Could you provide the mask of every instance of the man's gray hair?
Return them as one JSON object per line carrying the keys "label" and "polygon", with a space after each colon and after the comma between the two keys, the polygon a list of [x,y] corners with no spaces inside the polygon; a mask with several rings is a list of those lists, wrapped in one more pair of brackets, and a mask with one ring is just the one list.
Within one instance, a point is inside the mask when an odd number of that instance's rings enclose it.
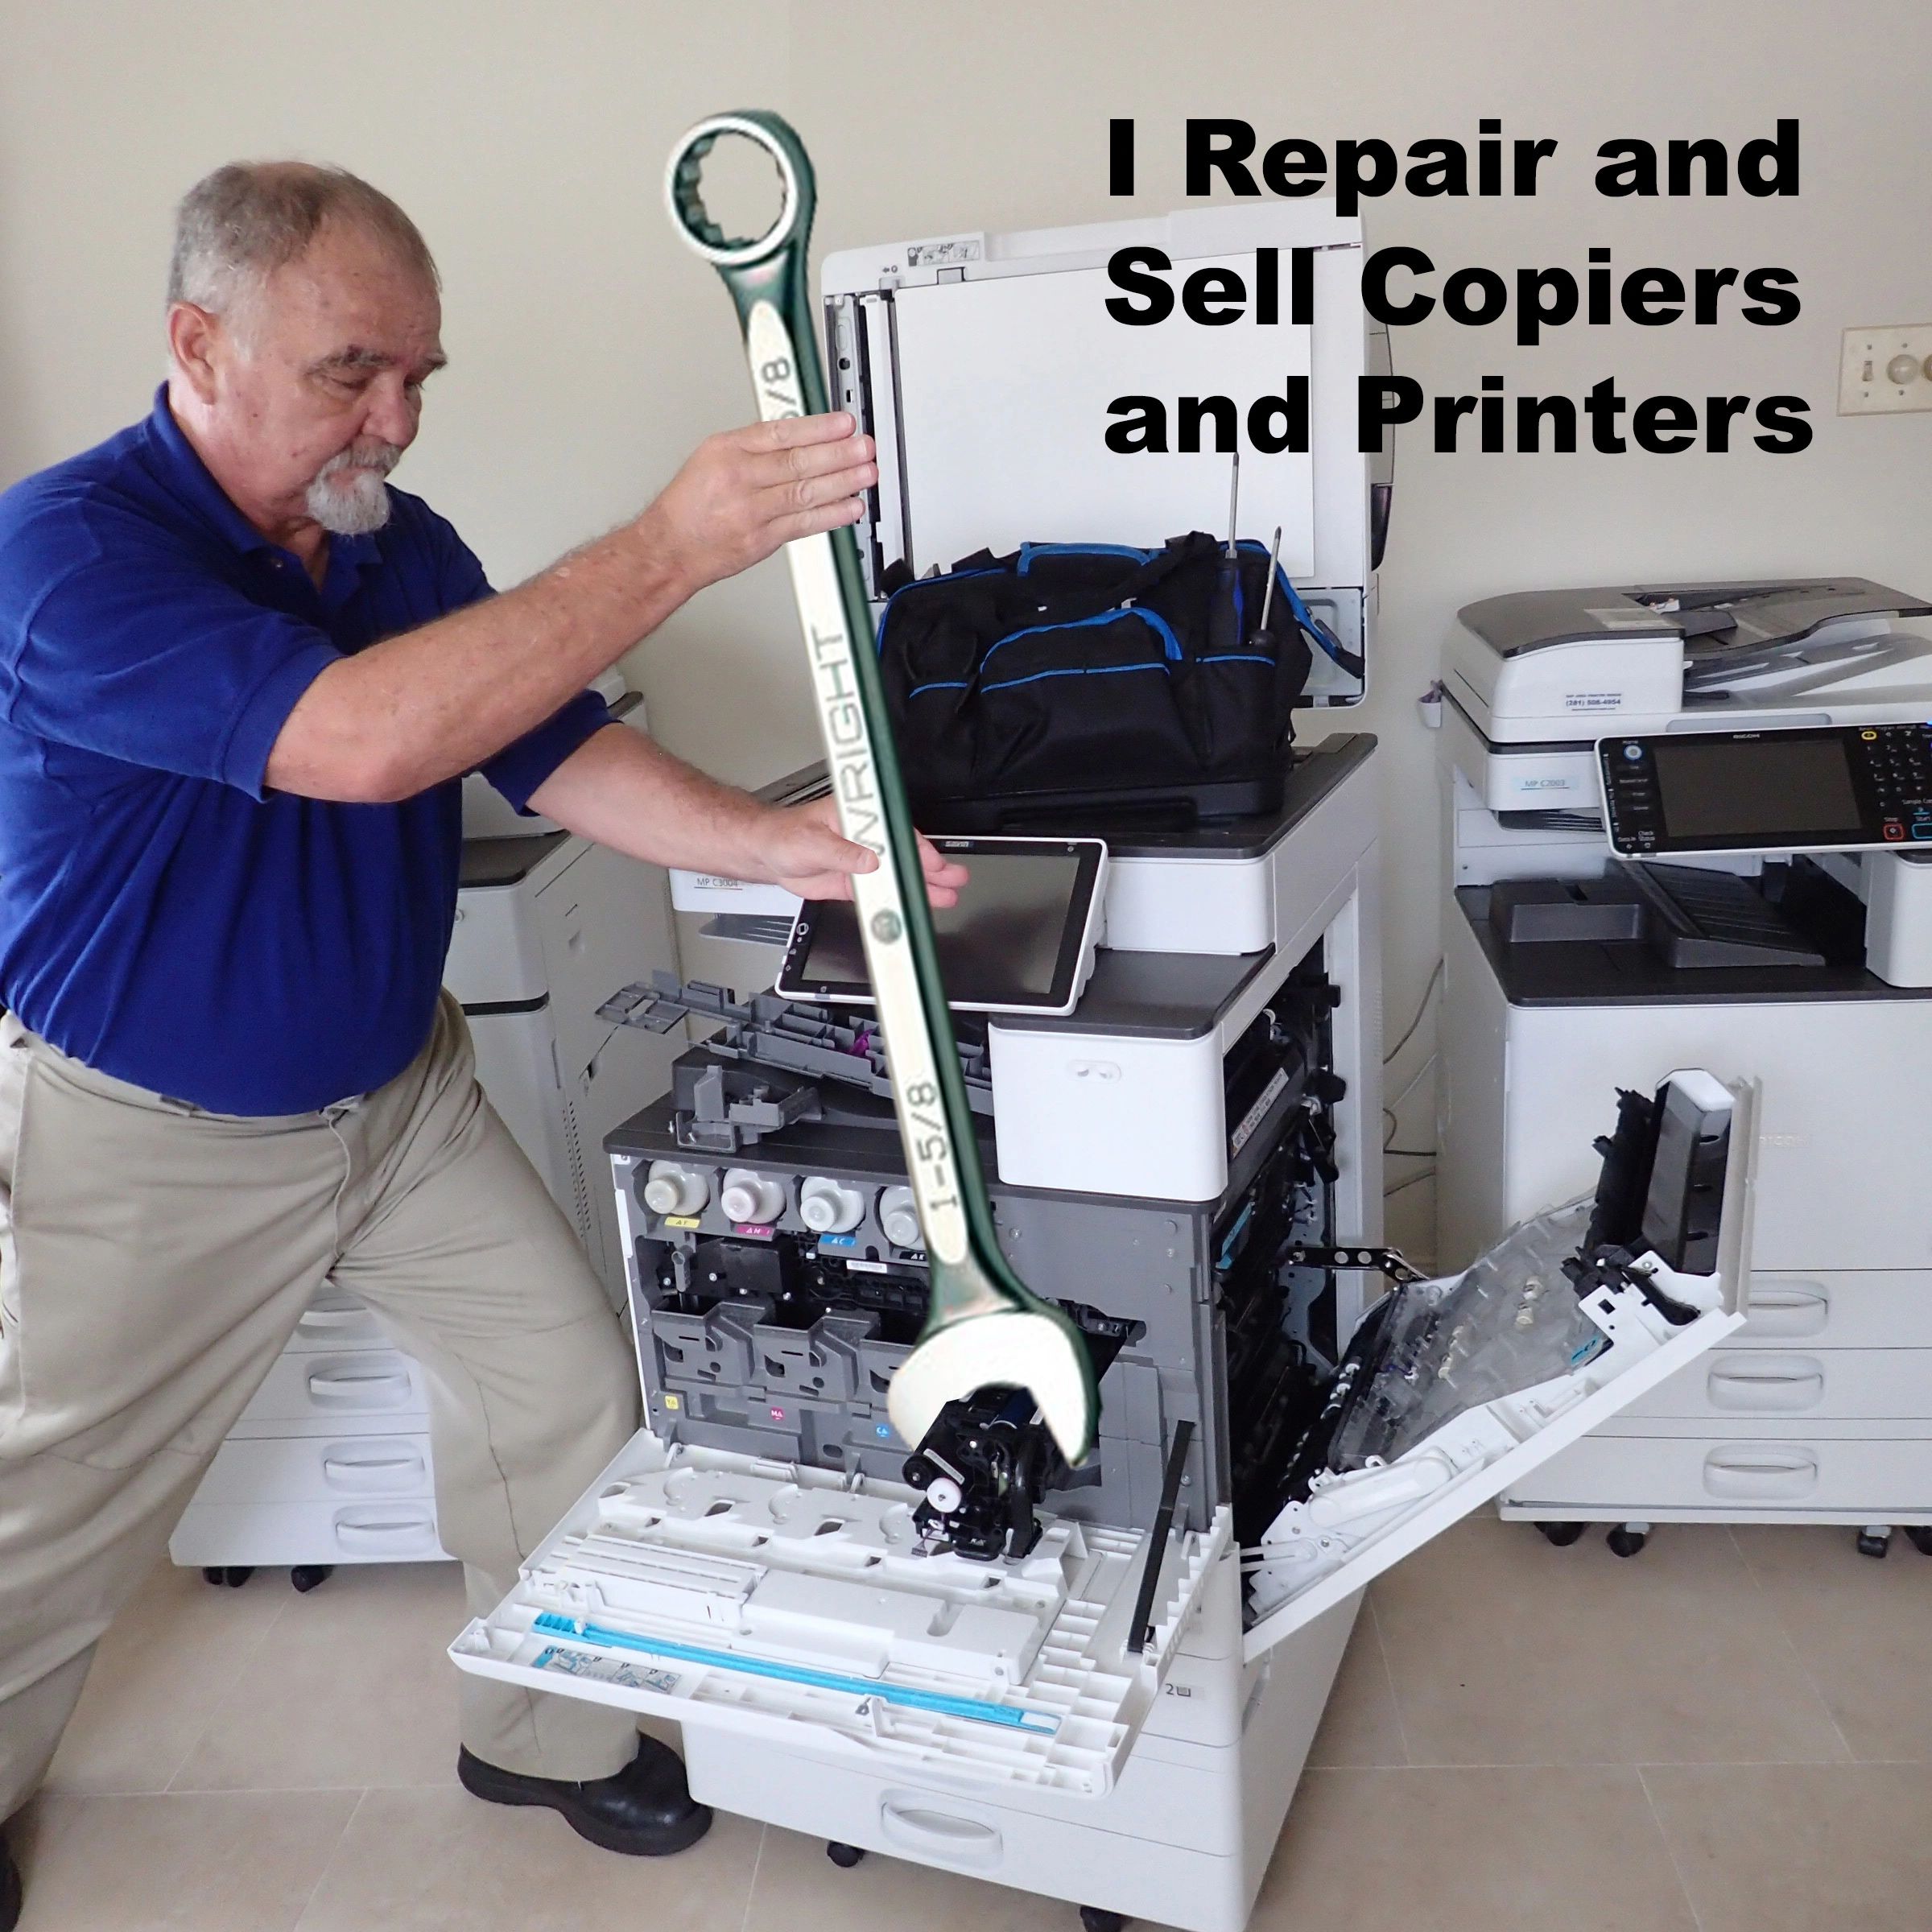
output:
{"label": "man's gray hair", "polygon": [[419,229],[398,204],[374,186],[340,167],[284,161],[226,163],[191,188],[179,205],[167,291],[168,302],[184,301],[223,315],[278,269],[301,255],[325,224],[352,223],[390,248],[399,262],[419,271],[432,288],[441,287],[434,260]]}

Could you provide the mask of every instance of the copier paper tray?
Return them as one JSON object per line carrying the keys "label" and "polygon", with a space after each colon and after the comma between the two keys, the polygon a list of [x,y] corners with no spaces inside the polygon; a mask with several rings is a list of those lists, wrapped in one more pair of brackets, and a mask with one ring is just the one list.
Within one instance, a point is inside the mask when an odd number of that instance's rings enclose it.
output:
{"label": "copier paper tray", "polygon": [[1229,1535],[1229,1512],[1219,1510],[1207,1532],[1171,1538],[1164,1551],[1144,1648],[1133,1628],[1148,1534],[1043,1518],[1043,1535],[1030,1557],[993,1565],[924,1548],[914,1525],[914,1490],[871,1479],[661,1441],[640,1430],[523,1568],[518,1585],[493,1613],[470,1622],[450,1651],[460,1668],[510,1682],[800,1744],[807,1726],[815,1748],[884,1769],[926,1767],[952,1777],[1099,1796],[1108,1790],[1159,1693],[1184,1626]]}

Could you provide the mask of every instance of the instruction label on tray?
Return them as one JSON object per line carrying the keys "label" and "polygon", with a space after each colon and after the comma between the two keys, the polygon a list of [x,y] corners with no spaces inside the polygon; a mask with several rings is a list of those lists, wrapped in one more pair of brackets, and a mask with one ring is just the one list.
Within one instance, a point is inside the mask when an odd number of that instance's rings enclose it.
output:
{"label": "instruction label on tray", "polygon": [[621,1688],[671,1695],[677,1695],[686,1673],[675,1670],[633,1663],[553,1645],[546,1649],[535,1661],[535,1668],[605,1683]]}

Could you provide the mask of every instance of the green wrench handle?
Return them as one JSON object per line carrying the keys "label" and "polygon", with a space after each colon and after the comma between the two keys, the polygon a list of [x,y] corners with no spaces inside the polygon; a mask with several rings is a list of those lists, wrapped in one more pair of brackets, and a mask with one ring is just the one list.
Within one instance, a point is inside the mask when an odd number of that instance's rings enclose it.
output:
{"label": "green wrench handle", "polygon": [[[877,869],[854,877],[853,890],[867,964],[892,1068],[895,1111],[931,1270],[931,1309],[919,1346],[893,1379],[888,1406],[902,1438],[916,1445],[947,1399],[997,1381],[1029,1389],[1069,1462],[1079,1463],[1092,1449],[1099,1407],[1086,1347],[1062,1311],[1033,1295],[1013,1275],[998,1245],[939,968],[917,844],[884,700],[857,544],[849,528],[790,542],[785,548],[808,654],[815,704],[844,835],[878,855]],[[718,270],[738,310],[760,416],[766,421],[825,411],[828,397],[808,303],[807,246],[816,201],[813,171],[801,142],[782,118],[761,110],[712,116],[679,141],[667,167],[667,192],[673,221],[687,243]],[[706,211],[699,191],[704,157],[726,136],[749,139],[777,164],[784,202],[773,227],[756,240],[729,238]]]}

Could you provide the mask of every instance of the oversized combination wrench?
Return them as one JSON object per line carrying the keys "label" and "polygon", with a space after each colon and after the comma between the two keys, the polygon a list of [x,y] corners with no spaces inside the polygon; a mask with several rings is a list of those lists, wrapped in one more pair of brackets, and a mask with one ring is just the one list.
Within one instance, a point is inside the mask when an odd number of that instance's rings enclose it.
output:
{"label": "oversized combination wrench", "polygon": [[[888,1410],[901,1438],[916,1447],[948,1402],[994,1385],[1027,1389],[1070,1464],[1081,1462],[1093,1446],[1099,1406],[1088,1349],[1063,1311],[1030,1293],[1013,1273],[999,1248],[942,982],[921,865],[872,644],[872,625],[852,531],[844,527],[785,546],[842,833],[877,855],[878,867],[852,881],[867,966],[890,1059],[895,1111],[930,1268],[931,1309],[919,1341],[890,1383]],[[667,175],[672,220],[687,243],[718,270],[737,308],[761,419],[771,420],[826,411],[827,392],[807,303],[807,246],[815,204],[814,175],[801,142],[782,118],[760,110],[715,115],[692,127],[675,146]],[[776,163],[784,198],[774,226],[756,240],[730,239],[708,213],[699,192],[704,160],[721,138],[750,140]]]}

